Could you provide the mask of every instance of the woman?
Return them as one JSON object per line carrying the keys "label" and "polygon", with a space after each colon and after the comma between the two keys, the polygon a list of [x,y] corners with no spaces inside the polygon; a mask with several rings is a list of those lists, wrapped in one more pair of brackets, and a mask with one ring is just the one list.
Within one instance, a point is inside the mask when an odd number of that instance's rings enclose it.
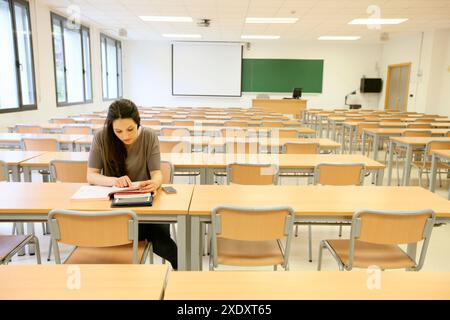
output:
{"label": "woman", "polygon": [[[109,108],[104,128],[96,133],[91,146],[88,163],[87,181],[91,184],[105,186],[128,187],[136,181],[142,191],[154,192],[160,187],[162,180],[162,174],[160,170],[160,157],[159,142],[154,130],[140,127],[140,117],[136,105],[130,100],[122,99],[112,103]],[[158,255],[171,263],[173,268],[177,270],[177,246],[170,236],[169,224],[139,224],[139,240],[147,239],[152,242],[154,251]]]}

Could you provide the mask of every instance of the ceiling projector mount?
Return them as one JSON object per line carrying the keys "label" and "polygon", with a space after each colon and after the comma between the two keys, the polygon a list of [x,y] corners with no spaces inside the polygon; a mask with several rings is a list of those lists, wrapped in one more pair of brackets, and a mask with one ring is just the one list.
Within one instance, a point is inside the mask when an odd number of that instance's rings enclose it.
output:
{"label": "ceiling projector mount", "polygon": [[202,27],[209,27],[210,25],[211,20],[209,19],[199,19],[197,22],[197,26]]}

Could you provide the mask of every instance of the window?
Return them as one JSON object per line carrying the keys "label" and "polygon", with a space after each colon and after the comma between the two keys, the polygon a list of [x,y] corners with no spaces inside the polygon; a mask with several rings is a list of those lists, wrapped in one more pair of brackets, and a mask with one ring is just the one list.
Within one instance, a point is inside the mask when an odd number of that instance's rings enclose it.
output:
{"label": "window", "polygon": [[67,19],[52,13],[52,23],[53,45],[55,76],[57,99],[57,105],[61,106],[86,103],[92,102],[92,78],[91,65],[90,42],[90,36],[89,29],[83,26],[74,24]]}
{"label": "window", "polygon": [[102,63],[103,97],[104,100],[110,100],[114,99],[121,98],[123,94],[122,81],[122,55],[121,42],[108,37],[104,35],[101,35],[101,51]]}
{"label": "window", "polygon": [[11,112],[36,109],[36,101],[34,71],[32,43],[28,3],[21,0],[0,0],[0,36],[2,48],[0,51],[0,113]]}

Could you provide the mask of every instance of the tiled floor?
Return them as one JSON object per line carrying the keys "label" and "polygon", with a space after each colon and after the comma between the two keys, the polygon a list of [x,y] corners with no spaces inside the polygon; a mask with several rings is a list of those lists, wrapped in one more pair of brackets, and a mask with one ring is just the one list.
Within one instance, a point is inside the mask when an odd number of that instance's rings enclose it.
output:
{"label": "tiled floor", "polygon": [[[307,226],[300,226],[299,236],[294,238],[291,249],[290,269],[300,271],[316,271],[317,265],[318,247],[320,240],[338,238],[338,226],[313,226],[312,240],[313,256],[313,263],[308,262],[308,255]],[[450,253],[449,249],[450,239],[450,225],[447,224],[433,229],[431,240],[426,259],[425,264],[422,270],[427,271],[431,271],[450,272]],[[41,245],[42,263],[55,263],[53,257],[51,262],[46,261],[49,245],[49,235],[42,235],[41,223],[36,223],[35,228]],[[322,270],[333,271],[337,271],[337,264],[328,252],[324,251]],[[35,263],[35,256],[24,255],[26,256],[16,256],[11,263],[18,264]],[[449,183],[449,179],[444,179],[442,188],[437,187],[437,193],[442,197],[447,198]],[[11,234],[12,224],[8,223],[0,223],[0,234]],[[63,259],[70,251],[70,247],[66,246],[61,246],[61,255]],[[417,171],[412,171],[412,178],[411,185],[418,185]],[[296,184],[295,179],[287,178],[282,180],[282,184]],[[208,271],[208,256],[204,256],[203,261],[203,269]],[[343,238],[348,237],[350,228],[344,226],[343,233]],[[187,178],[176,178],[178,183],[187,183]],[[365,180],[365,184],[369,184],[371,179],[368,176]],[[39,177],[38,175],[33,177],[33,181],[38,181]],[[161,263],[161,260],[157,257],[154,263]],[[231,268],[226,267],[222,267],[218,270],[226,270]],[[260,268],[263,270],[271,270],[272,268]],[[387,184],[386,172],[384,184]],[[305,181],[300,181],[300,184],[305,184]],[[397,182],[394,179],[393,185]],[[417,251],[420,252],[420,245]],[[393,177],[396,178],[395,171]]]}

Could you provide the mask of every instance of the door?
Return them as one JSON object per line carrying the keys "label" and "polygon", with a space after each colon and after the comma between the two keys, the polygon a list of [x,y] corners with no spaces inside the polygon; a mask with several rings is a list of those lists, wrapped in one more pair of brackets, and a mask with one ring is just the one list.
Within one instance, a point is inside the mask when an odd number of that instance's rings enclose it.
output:
{"label": "door", "polygon": [[394,111],[399,111],[403,112],[407,111],[408,96],[409,90],[410,73],[411,69],[411,63],[403,63],[405,64],[389,65],[388,68],[388,75],[387,88],[385,102],[385,110]]}

